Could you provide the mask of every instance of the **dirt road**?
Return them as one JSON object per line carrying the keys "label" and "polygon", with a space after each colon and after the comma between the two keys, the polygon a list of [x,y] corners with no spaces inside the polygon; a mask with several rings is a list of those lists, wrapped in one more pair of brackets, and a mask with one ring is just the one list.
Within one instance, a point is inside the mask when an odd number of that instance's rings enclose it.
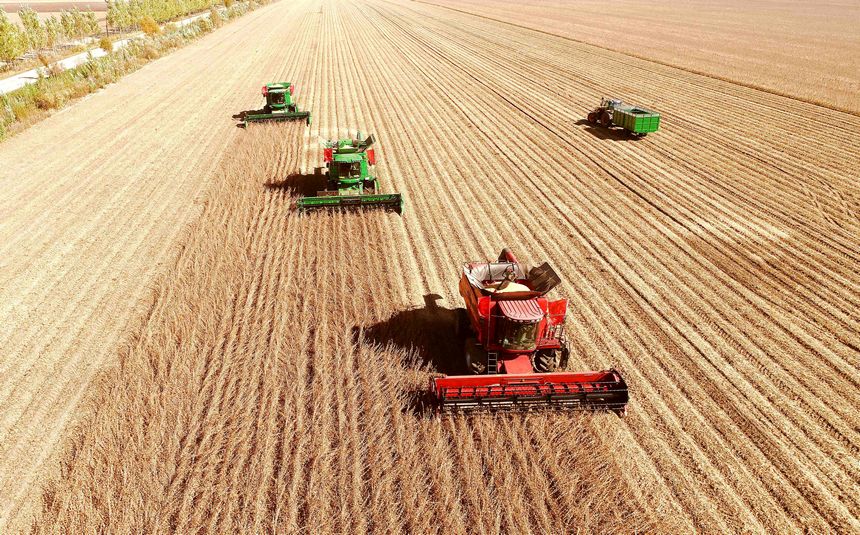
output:
{"label": "dirt road", "polygon": [[[614,449],[607,474],[625,498],[612,504],[636,526],[648,526],[657,515],[686,530],[775,532],[857,530],[859,338],[856,314],[860,282],[856,269],[860,206],[854,162],[860,157],[860,118],[523,29],[421,4],[372,2],[278,4],[238,22],[257,32],[215,33],[192,50],[214,59],[206,68],[169,57],[136,74],[200,87],[199,78],[247,69],[247,54],[299,83],[315,119],[308,140],[356,129],[378,134],[383,185],[406,195],[405,215],[302,219],[271,202],[249,230],[232,238],[248,244],[240,308],[221,323],[188,324],[197,314],[171,314],[170,288],[185,291],[195,278],[179,278],[161,289],[120,369],[108,375],[83,418],[88,424],[73,440],[64,475],[52,486],[42,526],[92,525],[229,529],[241,525],[295,529],[322,525],[334,532],[389,524],[402,531],[546,532],[548,527],[583,525],[580,495],[558,490],[587,473],[572,463],[580,436],[599,460]],[[456,420],[429,423],[409,410],[409,390],[450,365],[450,348],[440,346],[459,300],[455,290],[460,262],[496,253],[507,244],[528,260],[549,260],[562,275],[573,312],[568,325],[578,368],[622,367],[634,397],[628,419],[506,418],[477,424]],[[85,295],[70,279],[90,273],[72,269],[51,291],[36,281],[34,315],[11,316],[9,367],[49,354],[37,332],[51,327],[70,349],[54,361],[92,370],[80,339],[109,356],[134,297],[146,294],[138,282],[155,268],[148,262],[109,288],[96,283],[112,268],[96,263]],[[128,106],[155,107],[143,120],[173,120],[191,148],[221,120],[197,99],[186,102],[174,92],[132,95],[125,81],[51,120],[77,124],[115,92],[128,91]],[[606,95],[620,95],[664,113],[661,132],[638,141],[581,124],[587,109]],[[134,197],[110,190],[121,202],[151,202],[159,195],[186,208],[200,184],[174,169],[169,184],[185,183],[188,190]],[[52,280],[60,241],[45,236],[44,254],[15,280]],[[150,343],[146,333],[196,331],[193,348],[227,348],[223,355],[174,346]],[[145,374],[155,372],[155,385],[205,385],[199,397],[152,396]],[[23,395],[68,374],[35,366],[42,378],[20,379]],[[129,238],[120,233],[91,249],[128,257]],[[138,168],[114,157],[91,169],[107,183],[117,167]],[[219,147],[210,147],[183,157],[211,170]],[[50,146],[34,132],[0,151]],[[114,467],[146,479],[129,495]],[[298,164],[305,175],[320,161],[311,142]],[[40,231],[64,233],[92,207]],[[66,309],[71,297],[93,299],[89,315]],[[363,283],[354,283],[356,259],[364,254],[371,269]],[[290,384],[263,390],[262,377],[283,372]],[[145,222],[161,224],[144,204],[128,208]],[[158,166],[151,129],[142,161]],[[63,403],[80,385],[58,388],[51,409]],[[17,225],[47,211],[47,203],[13,219]],[[31,327],[25,318],[58,317],[66,321]],[[282,183],[291,196],[301,191],[301,175]],[[299,337],[263,340],[251,335],[261,330]],[[41,198],[27,181],[16,198]],[[175,354],[187,368],[159,368]],[[216,86],[226,104],[247,103]],[[33,440],[44,430],[35,425],[18,433]],[[177,120],[176,107],[206,114]],[[344,265],[345,274],[306,275]],[[163,227],[163,252],[177,227]],[[85,505],[75,498],[82,487],[92,492]],[[28,421],[63,421],[56,412]],[[271,487],[249,486],[258,473]],[[222,146],[237,135],[223,126]],[[144,407],[148,418],[122,418]],[[366,297],[385,284],[384,299]],[[264,13],[274,14],[279,24],[264,24]],[[75,233],[95,238],[115,230]],[[68,166],[55,161],[53,180]],[[352,345],[351,326],[365,335]],[[230,192],[214,189],[212,203]],[[24,231],[0,229],[21,240]],[[118,294],[127,298],[108,313]],[[56,129],[39,126],[42,138]],[[812,122],[828,128],[796,128]]]}

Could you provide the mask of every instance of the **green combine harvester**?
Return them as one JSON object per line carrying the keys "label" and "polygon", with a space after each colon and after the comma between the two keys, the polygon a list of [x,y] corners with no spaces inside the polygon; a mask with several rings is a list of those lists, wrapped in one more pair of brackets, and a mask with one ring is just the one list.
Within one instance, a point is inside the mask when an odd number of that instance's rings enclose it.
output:
{"label": "green combine harvester", "polygon": [[245,126],[249,123],[257,122],[306,120],[307,124],[310,125],[311,115],[309,111],[299,111],[293,97],[294,85],[289,82],[268,83],[262,87],[262,95],[267,99],[263,109],[242,113],[240,126]]}
{"label": "green combine harvester", "polygon": [[363,141],[359,132],[355,139],[330,140],[323,144],[326,169],[327,189],[317,192],[317,196],[298,198],[297,205],[300,211],[323,208],[345,208],[380,207],[401,213],[403,203],[401,193],[384,194],[379,192],[378,180],[372,171],[376,161],[373,145],[375,141],[373,134]]}
{"label": "green combine harvester", "polygon": [[627,105],[620,100],[603,98],[600,105],[588,114],[587,119],[589,123],[606,127],[618,126],[635,135],[641,137],[658,130],[660,122],[660,114],[643,108]]}

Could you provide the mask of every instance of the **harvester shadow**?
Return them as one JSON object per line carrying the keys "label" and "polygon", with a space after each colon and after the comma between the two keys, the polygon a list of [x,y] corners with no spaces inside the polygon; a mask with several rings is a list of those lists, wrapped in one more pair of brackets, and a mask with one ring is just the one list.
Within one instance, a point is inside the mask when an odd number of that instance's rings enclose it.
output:
{"label": "harvester shadow", "polygon": [[265,107],[258,109],[244,110],[240,112],[233,115],[232,116],[233,119],[244,120],[247,115],[261,114],[266,113]]}
{"label": "harvester shadow", "polygon": [[273,190],[281,190],[292,196],[304,197],[316,195],[318,191],[325,189],[325,176],[318,172],[311,174],[294,173],[289,175],[283,179],[273,179],[263,185],[268,189]]}
{"label": "harvester shadow", "polygon": [[577,126],[583,126],[585,131],[601,140],[607,140],[627,142],[628,141],[638,141],[643,138],[631,134],[622,128],[608,128],[590,123],[587,120],[583,118],[574,123]]}
{"label": "harvester shadow", "polygon": [[[442,297],[436,294],[428,294],[424,296],[425,306],[397,312],[386,320],[367,327],[353,327],[353,336],[356,343],[368,343],[384,347],[389,346],[405,350],[416,356],[421,367],[426,368],[449,375],[465,374],[466,370],[463,357],[463,339],[456,332],[459,310],[440,307],[435,303]],[[426,388],[421,387],[407,393],[406,411],[420,417],[432,413],[433,403]]]}
{"label": "harvester shadow", "polygon": [[232,118],[238,121],[235,126],[239,128],[246,128],[246,126],[243,121],[244,121],[247,115],[260,114],[265,112],[265,109],[261,108],[262,109],[244,110],[238,113],[232,115]]}
{"label": "harvester shadow", "polygon": [[424,295],[425,306],[421,308],[409,309],[397,313],[386,320],[364,328],[354,327],[353,332],[356,337],[362,332],[365,341],[384,346],[389,344],[401,349],[414,351],[420,359],[420,363],[446,374],[458,374],[466,372],[462,357],[463,342],[455,334],[458,311],[438,306],[435,301],[443,298],[436,294]]}

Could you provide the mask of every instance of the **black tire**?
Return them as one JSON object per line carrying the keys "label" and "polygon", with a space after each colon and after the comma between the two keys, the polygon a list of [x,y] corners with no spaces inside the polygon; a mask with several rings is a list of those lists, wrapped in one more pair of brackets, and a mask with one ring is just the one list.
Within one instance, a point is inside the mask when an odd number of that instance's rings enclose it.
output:
{"label": "black tire", "polygon": [[533,368],[536,373],[549,373],[564,370],[567,366],[569,358],[569,350],[566,345],[562,345],[562,347],[558,349],[540,350],[536,352],[532,358],[532,362]]}
{"label": "black tire", "polygon": [[556,371],[560,368],[561,354],[561,350],[539,350],[533,355],[532,360],[533,369],[537,373],[548,373]]}
{"label": "black tire", "polygon": [[593,111],[587,115],[587,121],[591,124],[596,124],[598,116],[597,112]]}

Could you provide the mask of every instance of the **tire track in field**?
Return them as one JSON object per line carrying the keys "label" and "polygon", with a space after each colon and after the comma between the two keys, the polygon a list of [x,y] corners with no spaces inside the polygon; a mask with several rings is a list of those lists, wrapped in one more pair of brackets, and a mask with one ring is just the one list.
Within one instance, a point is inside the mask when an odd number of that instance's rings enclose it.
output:
{"label": "tire track in field", "polygon": [[[423,146],[437,146],[440,144],[435,141],[427,141]],[[483,219],[480,217],[474,217],[470,216],[463,219],[470,220],[474,220],[479,221]],[[392,85],[383,81],[377,86],[384,87],[389,87]],[[463,183],[468,184],[471,177],[467,176],[463,176]],[[384,101],[390,103],[387,105],[393,105],[390,98],[386,97]],[[422,250],[430,249],[432,246],[432,244],[427,246],[422,247]],[[481,203],[475,203],[473,206],[477,208],[481,207]],[[405,154],[412,154],[413,150],[407,149]],[[440,122],[437,126],[442,126],[446,123]],[[447,190],[442,189],[438,191],[442,193]],[[428,172],[426,168],[423,168],[421,171]],[[428,109],[432,110],[432,105],[427,107]],[[435,229],[430,232],[436,232]],[[516,240],[521,242],[523,240]],[[408,94],[414,94],[413,92]],[[479,253],[480,255],[485,253]],[[455,262],[458,260],[460,259],[456,259]],[[419,147],[422,145],[418,145]],[[450,285],[450,283],[449,286],[454,287]]]}

